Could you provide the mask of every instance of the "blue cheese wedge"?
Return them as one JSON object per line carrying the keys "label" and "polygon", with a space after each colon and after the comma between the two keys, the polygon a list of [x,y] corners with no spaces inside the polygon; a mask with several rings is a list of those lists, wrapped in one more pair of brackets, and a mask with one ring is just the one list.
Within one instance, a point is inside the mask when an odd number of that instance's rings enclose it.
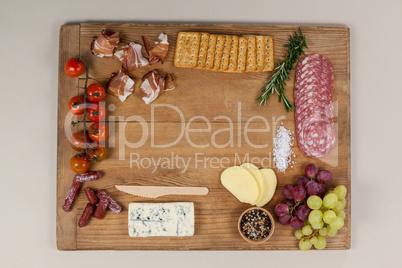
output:
{"label": "blue cheese wedge", "polygon": [[173,236],[177,237],[186,236],[192,236],[194,233],[194,204],[191,202],[177,202],[173,203],[129,203],[128,223],[129,235],[132,237],[142,237],[165,236]]}

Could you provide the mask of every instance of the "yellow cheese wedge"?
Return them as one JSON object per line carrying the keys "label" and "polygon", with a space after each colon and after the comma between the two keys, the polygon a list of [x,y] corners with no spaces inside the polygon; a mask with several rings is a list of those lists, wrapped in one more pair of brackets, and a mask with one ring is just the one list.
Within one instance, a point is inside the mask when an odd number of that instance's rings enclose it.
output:
{"label": "yellow cheese wedge", "polygon": [[263,188],[264,190],[262,194],[261,199],[255,204],[260,207],[261,207],[267,204],[272,198],[275,192],[277,185],[277,179],[275,174],[273,170],[271,169],[261,169],[259,170],[262,176],[264,186]]}
{"label": "yellow cheese wedge", "polygon": [[259,191],[258,186],[255,180],[251,174],[246,170],[238,166],[228,168],[222,172],[221,177],[221,182],[224,187],[228,190],[240,201],[246,203],[255,203],[259,196]]}
{"label": "yellow cheese wedge", "polygon": [[259,194],[257,200],[253,203],[250,204],[254,205],[256,204],[261,200],[262,194],[264,191],[264,185],[262,176],[259,169],[254,165],[250,163],[245,163],[241,165],[241,168],[243,168],[249,172],[252,175],[256,182],[259,190]]}

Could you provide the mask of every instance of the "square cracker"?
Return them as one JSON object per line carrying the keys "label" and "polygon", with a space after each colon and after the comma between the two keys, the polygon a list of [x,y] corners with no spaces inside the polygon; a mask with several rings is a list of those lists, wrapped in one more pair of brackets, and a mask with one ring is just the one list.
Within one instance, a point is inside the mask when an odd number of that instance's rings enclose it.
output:
{"label": "square cracker", "polygon": [[238,52],[237,63],[237,67],[236,71],[239,72],[245,72],[247,54],[247,50],[248,42],[246,37],[239,37],[238,42]]}
{"label": "square cracker", "polygon": [[231,48],[232,38],[231,36],[227,35],[225,41],[223,48],[222,56],[220,66],[220,70],[224,71],[228,69],[230,53]]}
{"label": "square cracker", "polygon": [[255,37],[256,41],[256,71],[260,71],[259,72],[263,71],[265,64],[264,60],[265,58],[265,46],[264,37],[262,36],[257,36]]}
{"label": "square cracker", "polygon": [[263,71],[273,71],[274,69],[274,64],[273,45],[273,40],[272,36],[263,36],[264,44],[264,55],[265,53],[264,62],[264,66]]}
{"label": "square cracker", "polygon": [[229,63],[227,71],[234,72],[237,70],[238,51],[239,45],[239,37],[237,36],[231,36],[231,42],[229,56]]}
{"label": "square cracker", "polygon": [[206,60],[204,68],[207,69],[213,69],[215,51],[216,49],[217,35],[213,34],[210,34],[209,37],[208,48],[207,53]]}
{"label": "square cracker", "polygon": [[208,49],[209,38],[210,34],[208,33],[201,33],[199,50],[198,57],[197,68],[204,68],[205,66],[207,57]]}
{"label": "square cracker", "polygon": [[178,67],[182,67],[193,68],[197,66],[198,54],[200,43],[200,38],[201,34],[196,32],[179,32],[177,38],[175,54],[174,61],[174,66]]}
{"label": "square cracker", "polygon": [[245,36],[247,39],[247,57],[246,70],[247,72],[251,72],[256,70],[256,40],[255,36]]}
{"label": "square cracker", "polygon": [[218,70],[220,69],[220,65],[223,52],[224,45],[226,40],[226,36],[224,35],[217,35],[216,45],[216,49],[214,55],[214,61],[213,68],[214,70]]}

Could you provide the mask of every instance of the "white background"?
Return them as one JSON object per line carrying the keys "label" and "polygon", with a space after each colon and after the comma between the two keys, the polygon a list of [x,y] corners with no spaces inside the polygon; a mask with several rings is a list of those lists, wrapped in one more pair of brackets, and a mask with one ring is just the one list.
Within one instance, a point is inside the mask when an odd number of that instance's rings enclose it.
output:
{"label": "white background", "polygon": [[[400,208],[402,192],[401,157],[402,141],[402,89],[401,85],[402,67],[402,1],[353,1],[349,0],[327,1],[236,0],[164,1],[153,0],[111,1],[8,1],[2,0],[0,7],[0,123],[0,182],[0,267],[146,267],[150,266],[167,267],[373,267],[400,267],[402,230],[402,214]],[[326,25],[347,25],[351,30],[352,199],[352,249],[347,251],[337,251],[193,252],[90,251],[76,252],[64,252],[56,250],[56,148],[58,51],[59,27],[65,23],[98,22],[159,22],[244,23]]]}

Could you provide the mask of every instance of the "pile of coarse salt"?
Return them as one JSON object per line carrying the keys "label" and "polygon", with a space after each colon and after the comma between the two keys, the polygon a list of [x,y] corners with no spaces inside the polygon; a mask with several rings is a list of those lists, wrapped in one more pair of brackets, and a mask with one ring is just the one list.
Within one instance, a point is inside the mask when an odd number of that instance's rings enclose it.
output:
{"label": "pile of coarse salt", "polygon": [[274,160],[276,167],[280,172],[285,172],[289,165],[293,165],[296,163],[291,159],[293,153],[293,157],[295,157],[294,153],[292,149],[294,139],[292,135],[294,133],[287,129],[283,126],[280,126],[277,131],[277,133],[273,140],[274,140],[274,146],[273,150]]}

